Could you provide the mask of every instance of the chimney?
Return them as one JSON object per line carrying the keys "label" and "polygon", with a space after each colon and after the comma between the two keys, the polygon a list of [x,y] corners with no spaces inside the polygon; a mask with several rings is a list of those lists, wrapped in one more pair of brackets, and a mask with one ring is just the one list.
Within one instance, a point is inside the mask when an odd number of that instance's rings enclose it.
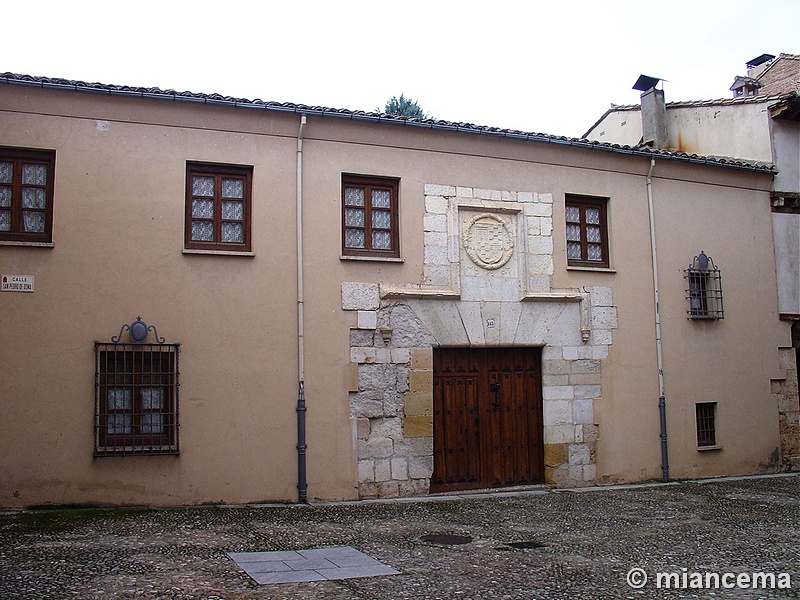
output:
{"label": "chimney", "polygon": [[661,79],[647,76],[642,74],[632,88],[642,92],[640,97],[641,105],[642,130],[643,134],[642,143],[656,149],[668,149],[668,142],[665,99],[663,89],[659,90],[655,87]]}
{"label": "chimney", "polygon": [[770,54],[763,54],[746,62],[747,76],[751,78],[756,79],[762,74],[775,58],[775,56]]}

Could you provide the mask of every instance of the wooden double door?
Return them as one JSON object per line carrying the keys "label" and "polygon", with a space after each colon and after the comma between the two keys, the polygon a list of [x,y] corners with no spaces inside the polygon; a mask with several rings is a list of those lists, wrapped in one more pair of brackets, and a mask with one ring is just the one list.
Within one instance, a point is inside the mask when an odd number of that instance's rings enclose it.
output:
{"label": "wooden double door", "polygon": [[544,482],[541,367],[541,348],[434,348],[433,402],[434,420],[434,467],[430,491],[444,491],[514,486]]}

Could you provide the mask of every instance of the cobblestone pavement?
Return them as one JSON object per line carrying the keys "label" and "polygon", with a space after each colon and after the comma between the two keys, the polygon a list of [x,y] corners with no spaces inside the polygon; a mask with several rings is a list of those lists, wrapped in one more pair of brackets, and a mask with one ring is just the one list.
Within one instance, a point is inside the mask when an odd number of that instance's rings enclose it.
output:
{"label": "cobblestone pavement", "polygon": [[[573,491],[537,491],[520,494],[439,498],[408,502],[371,502],[301,506],[198,507],[175,509],[100,509],[0,512],[0,598],[41,599],[59,598],[260,599],[343,599],[692,598],[800,598],[800,474]],[[349,545],[401,572],[397,575],[265,586],[256,585],[225,553],[296,549]],[[724,589],[727,572],[752,578],[750,573],[789,573],[792,589],[777,589],[786,578],[776,577],[774,589]],[[473,541],[458,546],[423,541],[429,533],[468,536]],[[643,568],[650,580],[638,591],[626,584],[626,575],[635,567]],[[698,589],[697,574],[716,573],[721,579],[718,589]],[[656,588],[657,572],[675,573],[670,589]],[[526,541],[528,548],[515,548],[507,544]]]}

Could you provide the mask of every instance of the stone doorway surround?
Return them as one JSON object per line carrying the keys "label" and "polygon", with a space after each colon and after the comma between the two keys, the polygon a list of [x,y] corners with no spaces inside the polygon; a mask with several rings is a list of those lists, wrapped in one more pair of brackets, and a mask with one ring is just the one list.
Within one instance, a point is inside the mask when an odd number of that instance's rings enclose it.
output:
{"label": "stone doorway surround", "polygon": [[424,226],[425,266],[420,284],[342,282],[342,309],[356,313],[356,326],[350,330],[350,361],[357,365],[357,383],[348,395],[358,455],[358,482],[360,498],[411,496],[428,493],[433,465],[433,347],[542,346],[545,481],[562,487],[594,484],[598,430],[594,415],[594,404],[602,399],[602,366],[618,322],[609,286],[565,290],[553,290],[552,195],[426,184]]}

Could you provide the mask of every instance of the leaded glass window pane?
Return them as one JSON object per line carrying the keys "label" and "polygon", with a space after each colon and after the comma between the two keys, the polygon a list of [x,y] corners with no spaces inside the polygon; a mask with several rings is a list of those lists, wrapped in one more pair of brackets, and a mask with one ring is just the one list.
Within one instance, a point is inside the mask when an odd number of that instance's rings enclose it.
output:
{"label": "leaded glass window pane", "polygon": [[389,190],[377,189],[372,189],[372,206],[376,208],[387,208],[387,209],[391,207],[391,193]]}
{"label": "leaded glass window pane", "polygon": [[343,205],[342,221],[343,253],[356,256],[373,253],[377,256],[399,256],[398,248],[397,215],[397,182],[386,178],[376,178],[342,175]]}
{"label": "leaded glass window pane", "polygon": [[22,211],[23,228],[23,232],[40,233],[45,231],[45,214],[41,212]]}
{"label": "leaded glass window pane", "polygon": [[391,211],[376,210],[372,210],[372,226],[376,228],[387,229],[391,227]]}
{"label": "leaded glass window pane", "polygon": [[372,235],[373,241],[373,248],[380,250],[387,250],[391,249],[391,236],[390,232],[382,231],[373,231]]}
{"label": "leaded glass window pane", "polygon": [[3,240],[30,242],[51,242],[51,222],[47,215],[51,215],[53,196],[52,183],[55,152],[27,149],[4,148],[0,148],[0,210],[0,230]]}
{"label": "leaded glass window pane", "polygon": [[9,162],[0,162],[0,183],[12,183],[13,171],[13,163]]}
{"label": "leaded glass window pane", "polygon": [[364,206],[365,202],[364,189],[360,188],[345,188],[345,202],[346,206]]}
{"label": "leaded glass window pane", "polygon": [[364,249],[365,247],[365,234],[363,230],[355,229],[345,229],[345,246],[349,248]]}
{"label": "leaded glass window pane", "polygon": [[108,434],[131,434],[133,430],[132,424],[133,420],[131,414],[123,414],[116,413],[108,415],[108,424],[107,428]]}
{"label": "leaded glass window pane", "polygon": [[213,225],[211,222],[203,221],[192,221],[192,240],[197,241],[213,241]]}
{"label": "leaded glass window pane", "polygon": [[233,179],[223,178],[222,183],[222,198],[244,198],[244,182],[240,179]]}
{"label": "leaded glass window pane", "polygon": [[141,390],[141,404],[142,410],[161,410],[163,406],[163,389],[155,387],[143,387]]}
{"label": "leaded glass window pane", "polygon": [[222,241],[229,243],[240,243],[244,241],[243,226],[241,223],[226,223],[222,223]]}
{"label": "leaded glass window pane", "polygon": [[193,199],[192,204],[192,217],[195,218],[212,219],[214,215],[214,204],[213,200],[199,199]]}
{"label": "leaded glass window pane", "polygon": [[195,176],[193,179],[193,196],[199,196],[214,197],[214,177],[209,177]]}
{"label": "leaded glass window pane", "polygon": [[587,241],[594,243],[601,243],[602,239],[601,238],[601,229],[598,227],[590,227],[592,226],[586,228],[587,236]]}
{"label": "leaded glass window pane", "polygon": [[140,429],[143,434],[162,433],[163,429],[163,417],[161,413],[143,413],[140,418]]}
{"label": "leaded glass window pane", "polygon": [[187,189],[187,210],[191,211],[191,230],[188,234],[187,246],[198,249],[227,250],[231,248],[230,244],[240,244],[239,250],[249,250],[250,236],[251,182],[250,169],[246,167],[190,163],[187,169],[191,182],[191,195]]}
{"label": "leaded glass window pane", "polygon": [[33,164],[23,164],[22,169],[22,185],[38,185],[42,186],[46,185],[47,173],[47,168],[45,165]]}
{"label": "leaded glass window pane", "polygon": [[581,230],[580,225],[567,224],[567,241],[573,241],[580,242],[581,236],[580,238]]}
{"label": "leaded glass window pane", "polygon": [[566,206],[566,221],[573,223],[580,223],[580,208],[576,206]]}
{"label": "leaded glass window pane", "polygon": [[244,205],[242,201],[222,201],[222,219],[229,220],[244,221]]}
{"label": "leaded glass window pane", "polygon": [[45,194],[45,190],[42,188],[34,188],[29,187],[25,188],[22,188],[22,208],[44,209],[46,205]]}
{"label": "leaded glass window pane", "polygon": [[581,265],[594,267],[608,267],[607,230],[605,200],[597,198],[572,197],[567,196],[565,206],[567,249],[568,259],[571,265]]}
{"label": "leaded glass window pane", "polygon": [[345,208],[345,225],[349,227],[365,227],[365,213],[363,209]]}
{"label": "leaded glass window pane", "polygon": [[132,410],[132,389],[128,388],[109,388],[107,391],[107,406],[109,411],[128,410]]}

